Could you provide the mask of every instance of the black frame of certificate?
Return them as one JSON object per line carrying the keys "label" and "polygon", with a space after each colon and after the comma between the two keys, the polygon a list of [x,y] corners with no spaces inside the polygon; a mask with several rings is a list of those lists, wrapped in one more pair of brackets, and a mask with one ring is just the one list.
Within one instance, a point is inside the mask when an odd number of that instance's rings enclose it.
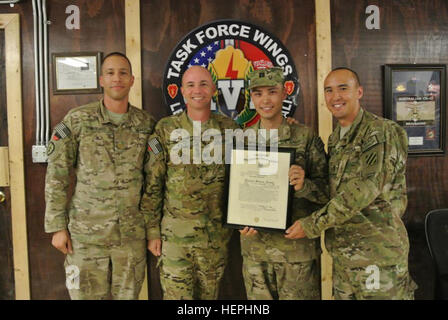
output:
{"label": "black frame of certificate", "polygon": [[410,156],[417,155],[436,156],[445,154],[446,110],[446,65],[442,64],[388,64],[384,66],[384,116],[396,122],[405,129],[408,135],[408,139],[409,146],[408,153]]}
{"label": "black frame of certificate", "polygon": [[[61,95],[84,94],[98,94],[102,93],[102,87],[100,86],[99,79],[101,72],[102,52],[70,52],[56,53],[52,53],[52,77],[53,95]],[[78,88],[62,89],[58,87],[57,61],[57,59],[64,58],[72,58],[75,57],[86,57],[95,58],[96,64],[96,88]]]}
{"label": "black frame of certificate", "polygon": [[[224,209],[223,222],[223,226],[227,228],[236,229],[242,229],[246,227],[251,227],[255,229],[270,232],[283,232],[291,226],[292,208],[294,191],[294,187],[289,184],[289,178],[288,183],[287,212],[283,212],[286,221],[284,229],[276,228],[255,226],[250,224],[246,225],[232,223],[228,221],[228,216],[230,205],[229,206],[230,190],[230,178],[232,169],[239,164],[226,164],[226,176],[225,191],[227,195],[227,201]],[[288,168],[288,172],[290,167],[294,164],[295,158],[295,148],[286,148],[278,147],[277,152],[280,153],[290,153]],[[257,152],[257,159],[259,151],[252,148],[248,148],[246,145],[243,149],[236,147],[234,144],[232,151],[237,149],[240,150],[253,150]],[[269,147],[265,147],[266,152],[272,152]]]}

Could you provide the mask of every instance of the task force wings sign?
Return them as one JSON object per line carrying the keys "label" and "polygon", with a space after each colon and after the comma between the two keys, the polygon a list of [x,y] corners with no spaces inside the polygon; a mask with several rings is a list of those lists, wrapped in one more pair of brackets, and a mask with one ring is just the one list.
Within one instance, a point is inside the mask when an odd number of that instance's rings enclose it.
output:
{"label": "task force wings sign", "polygon": [[188,68],[195,65],[201,65],[209,70],[218,88],[212,101],[212,110],[228,116],[234,119],[243,127],[248,127],[257,122],[258,116],[250,99],[248,87],[248,74],[254,70],[278,66],[283,68],[286,81],[285,86],[288,95],[283,103],[282,112],[284,116],[292,116],[297,106],[299,91],[299,80],[293,60],[285,46],[277,38],[258,26],[235,20],[219,20],[202,26],[194,30],[181,40],[172,53],[167,63],[164,76],[163,87],[165,101],[173,115],[183,111],[184,103],[180,88],[182,74]]}

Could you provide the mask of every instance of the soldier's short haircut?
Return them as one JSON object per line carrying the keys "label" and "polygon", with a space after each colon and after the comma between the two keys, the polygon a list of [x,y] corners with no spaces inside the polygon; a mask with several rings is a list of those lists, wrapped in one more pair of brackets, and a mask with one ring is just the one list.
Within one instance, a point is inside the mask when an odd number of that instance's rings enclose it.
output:
{"label": "soldier's short haircut", "polygon": [[111,52],[104,57],[101,62],[101,72],[102,74],[102,69],[103,65],[106,60],[107,59],[112,56],[119,56],[123,58],[128,62],[130,68],[130,72],[132,76],[132,66],[130,61],[126,55],[120,52]]}
{"label": "soldier's short haircut", "polygon": [[347,67],[343,66],[341,67],[339,67],[332,69],[331,73],[332,72],[339,70],[346,70],[352,73],[356,81],[358,86],[361,86],[360,80],[358,75],[357,72]]}

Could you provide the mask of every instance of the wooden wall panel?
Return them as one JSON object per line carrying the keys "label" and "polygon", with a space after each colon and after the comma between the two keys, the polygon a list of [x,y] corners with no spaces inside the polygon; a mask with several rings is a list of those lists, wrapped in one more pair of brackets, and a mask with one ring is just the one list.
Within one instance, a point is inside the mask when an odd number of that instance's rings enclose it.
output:
{"label": "wooden wall panel", "polygon": [[143,102],[144,108],[151,112],[157,119],[169,115],[169,110],[164,104],[161,88],[164,70],[168,57],[179,41],[193,29],[210,21],[221,19],[237,19],[258,25],[266,29],[279,38],[288,49],[293,58],[297,68],[302,91],[299,103],[295,116],[301,121],[316,129],[317,119],[315,108],[316,103],[315,84],[316,79],[315,62],[315,41],[314,0],[293,1],[289,0],[274,1],[258,0],[253,1],[245,0],[238,0],[224,1],[214,0],[176,1],[152,0],[150,1],[142,1],[141,6],[142,25],[141,30],[142,34],[143,96]]}
{"label": "wooden wall panel", "polygon": [[[0,203],[0,253],[0,300],[12,300],[15,298],[14,281],[14,266],[13,261],[12,238],[11,200],[9,187],[4,187],[0,182],[0,190],[5,196],[6,200]],[[4,29],[0,29],[0,149],[8,146],[8,131],[6,93],[6,73],[5,64],[6,60],[5,53],[5,33]],[[0,175],[9,175],[9,172],[1,172]],[[1,166],[0,170],[10,171]],[[2,163],[1,158],[0,160],[0,166]]]}
{"label": "wooden wall panel", "polygon": [[[294,59],[299,74],[302,92],[295,118],[317,130],[316,93],[314,0],[230,0],[226,1],[210,0],[177,1],[146,0],[141,2],[143,106],[158,119],[169,114],[161,93],[161,84],[166,61],[175,45],[189,32],[198,26],[217,19],[239,19],[261,26],[277,36],[287,47]],[[383,115],[381,65],[388,63],[448,63],[448,33],[447,27],[448,3],[443,0],[424,1],[346,0],[332,0],[332,31],[333,67],[347,65],[358,71],[365,88],[363,104],[369,111]],[[33,31],[32,6],[30,1],[24,1],[11,8],[6,5],[0,5],[0,13],[20,13],[21,31],[25,158],[31,283],[32,299],[68,299],[64,284],[63,256],[50,246],[50,236],[43,232],[45,164],[32,164],[31,147],[34,143],[35,131]],[[49,36],[50,43],[49,52],[77,51],[125,51],[124,24],[124,0],[76,0],[69,2],[61,0],[48,0]],[[408,189],[409,203],[405,218],[411,242],[410,269],[420,288],[417,292],[417,298],[432,298],[432,270],[423,232],[424,215],[431,209],[448,206],[448,180],[442,178],[448,175],[448,156],[436,157],[411,157],[408,162]],[[221,298],[241,298],[246,296],[241,282],[239,246],[236,236],[232,240],[230,268],[226,273]],[[52,127],[72,108],[97,99],[99,95],[55,96],[50,94]],[[65,26],[65,8],[70,4],[78,5],[81,11],[81,30],[67,30]],[[381,15],[381,30],[367,30],[364,25],[366,17],[365,8],[373,3],[379,6]],[[150,298],[160,298],[160,288],[153,269]]]}
{"label": "wooden wall panel", "polygon": [[[333,67],[342,66],[349,66],[358,72],[365,90],[362,104],[366,109],[379,115],[383,115],[382,65],[396,63],[448,63],[448,2],[443,0],[423,1],[401,1],[333,0],[332,5],[332,31]],[[415,297],[423,299],[431,299],[433,274],[430,259],[425,240],[423,225],[426,213],[432,209],[448,207],[448,178],[448,156],[439,157],[409,157],[407,166],[408,206],[404,219],[408,230],[411,244],[410,261],[411,273],[419,287]],[[365,23],[367,16],[364,11],[368,5],[377,5],[380,10],[380,30],[366,30]]]}
{"label": "wooden wall panel", "polygon": [[5,43],[4,45],[5,38],[5,34],[4,29],[0,29],[0,107],[2,111],[0,114],[0,146],[7,146],[8,144],[7,124],[6,101],[6,85],[5,54]]}
{"label": "wooden wall panel", "polygon": [[[11,8],[7,5],[0,5],[0,13],[19,13],[21,26],[23,102],[24,139],[26,194],[29,252],[29,262],[31,281],[31,299],[68,299],[68,294],[65,287],[65,274],[63,266],[64,256],[51,246],[51,235],[46,234],[43,227],[45,206],[44,197],[44,189],[46,164],[32,164],[31,149],[35,141],[35,108],[33,22],[32,1],[24,1]],[[94,1],[82,0],[67,1],[59,0],[47,0],[47,17],[52,23],[48,26],[49,44],[49,53],[58,52],[101,51],[105,53],[113,51],[125,51],[124,0],[98,0]],[[54,127],[70,109],[98,99],[101,95],[59,95],[55,96],[50,92],[51,126]],[[65,12],[66,7],[71,4],[79,6],[81,19],[80,30],[66,30],[65,21],[68,16]]]}
{"label": "wooden wall panel", "polygon": [[[180,40],[195,28],[213,20],[224,19],[237,19],[257,25],[277,36],[288,49],[294,60],[297,70],[301,87],[301,92],[297,110],[294,115],[300,122],[312,127],[317,131],[316,92],[315,30],[314,11],[314,0],[231,0],[225,1],[217,0],[169,1],[159,0],[141,1],[142,64],[143,94],[143,107],[158,119],[165,116],[169,115],[169,109],[164,102],[161,88],[165,66],[168,58],[172,51]],[[220,298],[231,299],[237,299],[246,298],[241,274],[241,260],[238,236],[232,237],[229,267],[225,274]],[[157,299],[161,297],[161,293],[158,276],[158,272],[154,269],[155,259],[151,258],[151,269],[150,298]]]}

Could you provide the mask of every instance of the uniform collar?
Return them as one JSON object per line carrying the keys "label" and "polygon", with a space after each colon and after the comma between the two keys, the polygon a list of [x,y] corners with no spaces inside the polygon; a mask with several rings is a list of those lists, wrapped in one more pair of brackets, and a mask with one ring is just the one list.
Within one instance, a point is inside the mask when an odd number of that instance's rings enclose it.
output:
{"label": "uniform collar", "polygon": [[[180,116],[181,125],[182,129],[183,129],[187,130],[192,136],[193,132],[193,121],[187,114],[187,109],[185,109]],[[210,113],[210,117],[207,121],[201,122],[201,132],[202,132],[207,129],[212,128],[219,128],[219,123],[217,120],[217,115],[212,112]]]}
{"label": "uniform collar", "polygon": [[[141,121],[137,116],[136,109],[132,105],[128,103],[128,112],[127,110],[128,115],[124,121],[123,122],[124,125],[131,126],[138,126],[141,122]],[[98,117],[101,124],[113,123],[110,118],[105,106],[104,107],[103,99],[101,99],[98,103]]]}
{"label": "uniform collar", "polygon": [[[291,135],[291,128],[289,124],[287,123],[286,118],[283,118],[281,123],[278,129],[278,137],[280,141],[290,139]],[[261,128],[261,119],[259,119],[255,125],[254,123],[254,126],[248,128],[253,128],[257,131],[264,128]]]}
{"label": "uniform collar", "polygon": [[357,129],[363,118],[364,112],[363,108],[361,107],[358,113],[349,130],[344,136],[341,140],[340,137],[340,129],[341,127],[339,123],[337,125],[335,129],[330,137],[328,145],[333,146],[340,142],[343,145],[347,144],[350,141],[357,131]]}

